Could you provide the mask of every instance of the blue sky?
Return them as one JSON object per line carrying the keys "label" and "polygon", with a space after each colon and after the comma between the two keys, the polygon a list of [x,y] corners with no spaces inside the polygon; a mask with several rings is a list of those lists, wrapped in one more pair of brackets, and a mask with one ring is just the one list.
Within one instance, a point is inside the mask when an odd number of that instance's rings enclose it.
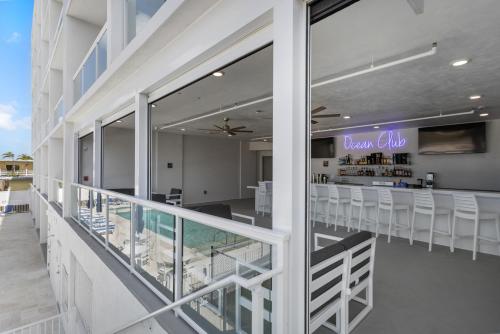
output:
{"label": "blue sky", "polygon": [[0,154],[7,151],[13,151],[16,155],[23,153],[31,154],[31,34],[31,26],[33,6],[33,0],[0,0]]}

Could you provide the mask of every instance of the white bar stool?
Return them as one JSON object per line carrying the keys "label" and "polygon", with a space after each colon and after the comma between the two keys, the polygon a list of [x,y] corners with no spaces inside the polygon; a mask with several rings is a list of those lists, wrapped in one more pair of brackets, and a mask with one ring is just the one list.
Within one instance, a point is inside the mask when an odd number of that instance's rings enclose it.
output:
{"label": "white bar stool", "polygon": [[[432,246],[434,233],[436,233],[450,237],[450,251],[451,249],[451,236],[452,232],[451,230],[452,210],[450,209],[438,207],[435,206],[435,201],[433,195],[430,191],[415,191],[413,195],[414,197],[414,205],[413,216],[411,225],[410,240],[410,245],[413,245],[413,241],[414,231],[420,231],[415,229],[415,222],[416,214],[427,215],[431,218],[429,233],[429,243],[428,248],[429,252],[432,251]],[[436,216],[440,215],[448,216],[448,232],[435,229],[435,222]],[[425,230],[424,228],[419,230]]]}
{"label": "white bar stool", "polygon": [[[381,211],[384,210],[389,212],[389,216],[388,229],[388,243],[390,243],[393,229],[395,231],[403,229],[407,229],[410,233],[411,226],[410,221],[410,204],[405,204],[395,203],[393,193],[390,189],[378,189],[378,209],[377,216],[376,235],[377,238],[378,236],[379,225],[383,223],[380,218],[381,216]],[[398,220],[398,212],[405,211],[407,216],[407,224],[401,224]]]}
{"label": "white bar stool", "polygon": [[[340,197],[339,191],[336,185],[330,184],[332,185],[328,185],[329,194],[328,203],[328,225],[332,225],[332,218],[334,213],[334,228],[336,232],[339,214],[339,207],[342,207],[342,212],[341,216],[347,226],[347,208],[350,203],[350,198],[344,198]],[[335,211],[332,210],[333,206],[335,207]]]}
{"label": "white bar stool", "polygon": [[[328,189],[326,185],[315,184],[311,184],[310,190],[311,194],[310,198],[311,202],[311,217],[313,224],[313,228],[319,216],[322,217],[324,222],[327,223],[327,214],[324,209],[325,209],[329,199],[328,196]],[[320,204],[320,206],[317,205]]]}
{"label": "white bar stool", "polygon": [[[500,247],[500,219],[499,214],[496,213],[480,212],[475,194],[467,193],[454,193],[453,196],[455,209],[454,214],[452,229],[451,244],[450,248],[453,253],[454,249],[454,239],[461,237],[463,238],[468,236],[455,236],[456,224],[460,218],[463,222],[471,222],[474,224],[473,229],[473,260],[476,260],[477,255],[477,251],[479,247],[479,241],[482,240],[498,243]],[[481,221],[490,221],[495,223],[497,238],[495,239],[490,238],[479,235],[479,225]]]}
{"label": "white bar stool", "polygon": [[[369,208],[377,209],[377,202],[373,201],[366,201],[363,191],[361,187],[351,187],[351,199],[350,206],[351,204],[350,212],[348,220],[348,232],[350,232],[351,224],[352,220],[354,217],[354,208],[358,208],[359,213],[358,220],[358,233],[361,229],[361,225],[363,220],[363,212],[365,215],[364,222],[365,220],[366,225],[370,225],[370,220],[368,217],[367,212]],[[376,225],[376,220],[374,220],[372,224]]]}
{"label": "white bar stool", "polygon": [[270,182],[259,181],[258,184],[257,194],[258,198],[257,203],[257,214],[262,213],[263,216],[267,212],[271,212],[272,208],[272,183]]}

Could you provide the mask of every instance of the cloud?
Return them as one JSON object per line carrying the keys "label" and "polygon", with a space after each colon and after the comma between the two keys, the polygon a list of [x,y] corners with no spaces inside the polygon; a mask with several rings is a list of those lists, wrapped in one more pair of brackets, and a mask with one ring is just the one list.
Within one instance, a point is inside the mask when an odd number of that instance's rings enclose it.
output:
{"label": "cloud", "polygon": [[30,117],[17,117],[17,111],[15,102],[8,104],[0,104],[0,129],[11,131],[20,130],[27,130],[31,129],[31,121]]}
{"label": "cloud", "polygon": [[7,43],[16,43],[20,42],[21,38],[21,34],[18,32],[13,32],[6,40]]}

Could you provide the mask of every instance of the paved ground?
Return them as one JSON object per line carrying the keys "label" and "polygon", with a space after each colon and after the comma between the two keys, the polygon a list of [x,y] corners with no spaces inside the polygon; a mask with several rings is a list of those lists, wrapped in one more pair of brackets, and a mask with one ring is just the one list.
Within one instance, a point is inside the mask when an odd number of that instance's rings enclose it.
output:
{"label": "paved ground", "polygon": [[57,313],[56,303],[45,265],[42,260],[41,249],[29,214],[17,214],[12,216],[0,217],[0,332],[37,321],[51,316]]}

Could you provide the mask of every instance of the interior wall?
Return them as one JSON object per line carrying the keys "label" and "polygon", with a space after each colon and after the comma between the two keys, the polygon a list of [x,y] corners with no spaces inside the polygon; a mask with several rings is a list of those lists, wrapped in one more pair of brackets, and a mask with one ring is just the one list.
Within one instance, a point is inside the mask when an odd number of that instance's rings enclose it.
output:
{"label": "interior wall", "polygon": [[[413,178],[394,177],[390,178],[372,177],[338,177],[338,158],[350,153],[356,159],[363,154],[383,151],[375,149],[358,153],[348,152],[344,149],[343,136],[336,137],[336,158],[330,159],[312,159],[311,165],[313,173],[321,173],[328,174],[334,181],[368,185],[374,180],[387,181],[402,179],[410,183],[416,183],[418,178],[424,178],[427,172],[437,172],[437,188],[477,189],[484,190],[500,190],[500,179],[496,173],[500,168],[500,125],[500,120],[487,122],[487,153],[466,154],[424,155],[418,155],[418,128],[403,129],[399,130],[408,140],[407,147],[393,151],[396,152],[409,152],[411,156],[411,168],[413,172]],[[353,134],[353,138],[375,138],[381,131],[372,131],[362,134]],[[324,161],[328,161],[328,167],[323,166]],[[390,152],[383,152],[389,155]]]}
{"label": "interior wall", "polygon": [[253,189],[247,189],[248,186],[257,184],[257,152],[249,150],[249,143],[213,137],[185,135],[169,133],[159,133],[157,138],[153,132],[152,192],[169,194],[172,188],[183,188],[183,199],[185,204],[201,203],[243,198],[251,198],[255,195]]}
{"label": "interior wall", "polygon": [[92,186],[93,184],[93,133],[92,133],[79,139],[79,183],[85,185]]}
{"label": "interior wall", "polygon": [[135,136],[134,129],[127,129],[108,126],[103,128],[102,138],[103,144],[102,149],[103,153],[102,160],[102,180],[103,188],[107,189],[130,188],[134,188],[135,157],[134,153],[135,147],[134,148]]}

